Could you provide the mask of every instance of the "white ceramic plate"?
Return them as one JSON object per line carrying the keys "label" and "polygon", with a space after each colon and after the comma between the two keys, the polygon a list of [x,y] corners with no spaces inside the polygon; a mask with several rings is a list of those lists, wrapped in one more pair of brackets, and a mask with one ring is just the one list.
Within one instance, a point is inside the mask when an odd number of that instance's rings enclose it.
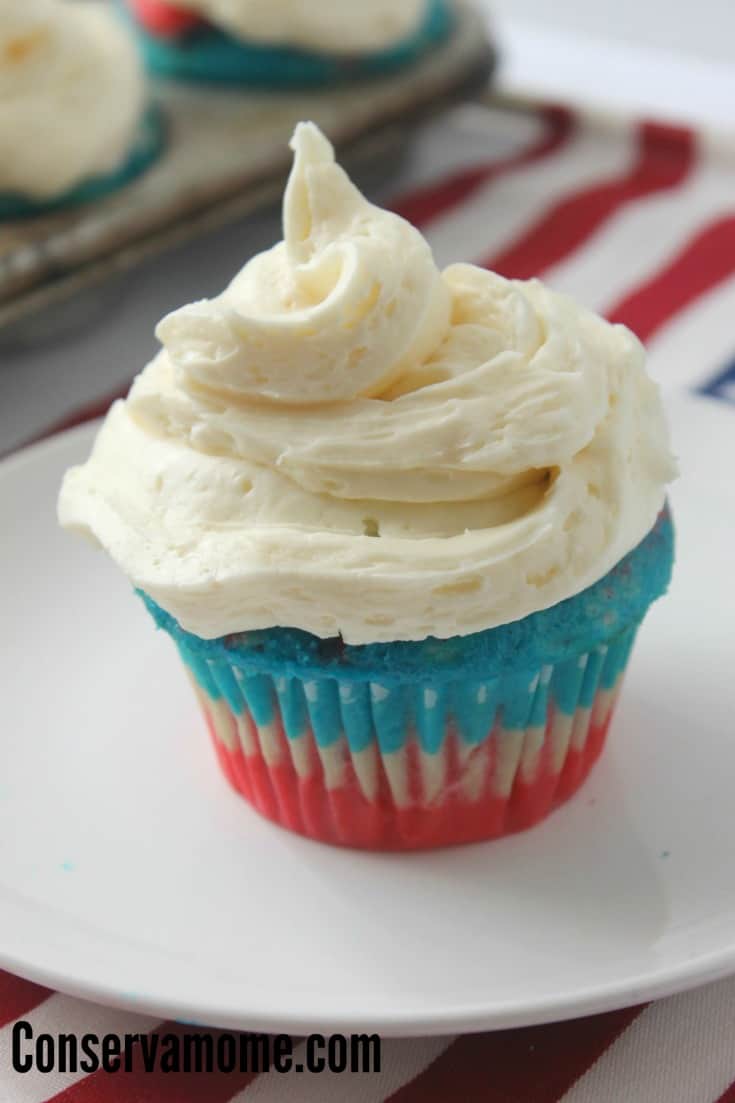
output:
{"label": "white ceramic plate", "polygon": [[678,398],[670,405],[684,476],[672,492],[679,533],[679,560],[671,595],[652,610],[641,636],[607,752],[582,792],[541,827],[508,840],[419,856],[383,856],[335,850],[293,836],[259,819],[222,781],[169,638],[152,630],[142,606],[103,555],[55,528],[54,502],[61,471],[88,452],[92,430],[76,430],[0,465],[2,707],[0,794],[0,965],[65,991],[105,1002],[213,1025],[286,1031],[374,1029],[389,1035],[506,1027],[598,1011],[663,995],[735,970],[735,879],[733,871],[735,744],[735,599],[731,558],[735,525],[735,485],[731,477],[733,413],[710,399]]}

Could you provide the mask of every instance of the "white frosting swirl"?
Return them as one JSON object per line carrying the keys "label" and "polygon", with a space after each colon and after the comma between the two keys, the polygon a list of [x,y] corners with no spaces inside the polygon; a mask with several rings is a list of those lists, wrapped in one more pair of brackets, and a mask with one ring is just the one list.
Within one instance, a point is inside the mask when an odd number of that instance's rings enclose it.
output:
{"label": "white frosting swirl", "polygon": [[116,171],[127,159],[144,106],[145,92],[144,79],[134,45],[113,13],[101,6],[66,0],[0,0],[0,192],[18,193],[36,200],[51,200],[89,177]]}
{"label": "white frosting swirl", "polygon": [[284,209],[285,241],[249,262],[219,299],[193,304],[171,314],[158,325],[157,333],[184,382],[219,390],[234,398],[265,398],[273,401],[312,404],[352,399],[381,392],[409,366],[429,354],[445,334],[449,323],[449,293],[434,263],[428,243],[406,222],[367,204],[335,161],[332,147],[315,127],[301,126],[295,144],[295,166],[286,190]]}
{"label": "white frosting swirl", "polygon": [[207,638],[247,629],[286,625],[356,643],[464,634],[517,619],[569,597],[601,577],[651,529],[674,471],[658,390],[645,373],[643,347],[627,329],[603,321],[535,281],[515,282],[467,265],[454,265],[440,275],[418,230],[368,203],[348,181],[316,127],[302,123],[294,139],[296,160],[284,203],[285,242],[250,262],[220,298],[175,312],[158,327],[164,348],[137,380],[128,399],[112,408],[88,463],[67,473],[60,500],[61,522],[97,537],[132,580],[190,630]]}
{"label": "white frosting swirl", "polygon": [[301,0],[177,0],[177,6],[195,12],[236,37],[252,42],[345,55],[377,51],[391,47],[418,30],[426,13],[426,0],[320,0],[308,4]]}

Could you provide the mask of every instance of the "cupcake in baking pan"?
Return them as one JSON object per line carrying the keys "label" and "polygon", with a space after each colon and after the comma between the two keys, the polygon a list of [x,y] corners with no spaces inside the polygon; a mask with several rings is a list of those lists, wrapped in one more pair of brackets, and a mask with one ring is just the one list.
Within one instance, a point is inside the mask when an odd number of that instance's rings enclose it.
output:
{"label": "cupcake in baking pan", "polygon": [[414,61],[448,36],[453,22],[449,0],[335,0],[309,4],[296,0],[199,0],[125,0],[136,24],[149,67],[158,74],[184,79],[276,88],[329,85],[340,81],[390,73]]}
{"label": "cupcake in baking pan", "polygon": [[129,182],[153,162],[162,144],[161,121],[148,104],[144,74],[133,40],[119,18],[103,6],[73,0],[0,0],[0,219],[24,217],[97,199]]}
{"label": "cupcake in baking pan", "polygon": [[519,283],[463,263],[440,272],[421,233],[399,217],[369,204],[335,162],[332,146],[312,124],[301,124],[294,137],[295,161],[284,199],[284,241],[249,261],[220,296],[175,310],[157,328],[163,348],[109,413],[87,462],[67,472],[58,504],[61,524],[90,536],[111,554],[181,653],[227,780],[264,815],[288,828],[322,841],[375,849],[425,848],[491,838],[535,824],[578,789],[603,747],[638,628],[651,603],[666,591],[673,562],[673,533],[665,489],[675,474],[659,392],[646,373],[644,349],[629,330],[608,323],[535,280]]}

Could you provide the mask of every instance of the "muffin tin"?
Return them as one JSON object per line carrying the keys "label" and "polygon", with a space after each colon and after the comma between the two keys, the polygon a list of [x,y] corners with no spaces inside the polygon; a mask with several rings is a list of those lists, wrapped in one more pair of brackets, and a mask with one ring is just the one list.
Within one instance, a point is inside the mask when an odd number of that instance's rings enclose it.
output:
{"label": "muffin tin", "polygon": [[453,0],[456,11],[455,30],[447,42],[415,64],[389,77],[324,90],[293,93],[253,93],[171,83],[154,84],[153,95],[163,114],[167,131],[166,149],[157,163],[140,179],[93,205],[0,225],[0,328],[102,282],[108,277],[174,245],[236,219],[278,196],[290,161],[287,142],[297,120],[314,119],[331,138],[346,161],[372,158],[380,151],[402,145],[415,119],[467,94],[468,90],[485,84],[495,60],[483,16],[463,0]]}

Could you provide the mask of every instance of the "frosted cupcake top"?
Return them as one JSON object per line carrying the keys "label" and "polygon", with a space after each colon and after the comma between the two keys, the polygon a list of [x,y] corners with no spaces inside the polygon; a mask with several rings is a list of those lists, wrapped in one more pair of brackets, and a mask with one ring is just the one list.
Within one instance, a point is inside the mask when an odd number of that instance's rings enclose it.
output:
{"label": "frosted cupcake top", "polygon": [[318,0],[309,4],[301,0],[176,0],[176,7],[196,13],[237,38],[250,42],[293,47],[321,52],[347,55],[378,51],[389,48],[416,32],[425,20],[428,0]]}
{"label": "frosted cupcake top", "polygon": [[335,162],[332,147],[313,124],[300,125],[292,143],[296,157],[284,200],[284,242],[251,260],[219,297],[184,307],[165,318],[157,329],[164,348],[137,379],[127,400],[112,407],[87,463],[68,472],[60,495],[60,523],[96,537],[131,579],[189,631],[208,639],[247,629],[287,626],[359,643],[464,635],[524,617],[571,596],[599,579],[649,532],[664,501],[666,484],[675,474],[659,392],[645,372],[643,347],[627,329],[607,323],[537,281],[510,281],[470,265],[454,265],[441,274],[422,235],[402,219],[367,202]]}
{"label": "frosted cupcake top", "polygon": [[18,194],[42,201],[57,197],[86,179],[117,170],[129,155],[144,106],[144,79],[135,48],[112,12],[99,5],[58,0],[0,0],[0,193]]}

